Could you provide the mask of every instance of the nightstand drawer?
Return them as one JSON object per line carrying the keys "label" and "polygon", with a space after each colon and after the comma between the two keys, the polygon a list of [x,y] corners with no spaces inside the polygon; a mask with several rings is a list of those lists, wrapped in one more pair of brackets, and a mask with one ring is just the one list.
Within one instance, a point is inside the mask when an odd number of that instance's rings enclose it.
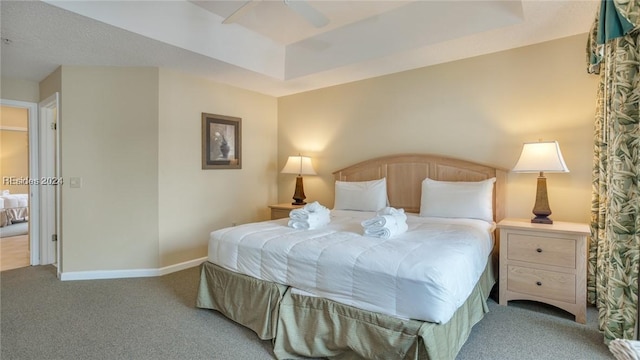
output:
{"label": "nightstand drawer", "polygon": [[574,269],[576,266],[576,241],[573,239],[549,237],[537,236],[515,233],[509,233],[507,239],[508,243],[507,256],[509,260],[514,260],[569,268]]}
{"label": "nightstand drawer", "polygon": [[507,282],[509,291],[527,294],[543,298],[556,300],[568,303],[576,303],[576,276],[572,274],[515,266],[508,266]]}
{"label": "nightstand drawer", "polygon": [[274,220],[278,219],[285,218],[289,217],[290,209],[271,209],[271,219]]}
{"label": "nightstand drawer", "polygon": [[273,220],[285,218],[288,218],[291,210],[303,207],[305,205],[294,205],[290,203],[284,203],[280,204],[268,205],[271,210],[271,219]]}

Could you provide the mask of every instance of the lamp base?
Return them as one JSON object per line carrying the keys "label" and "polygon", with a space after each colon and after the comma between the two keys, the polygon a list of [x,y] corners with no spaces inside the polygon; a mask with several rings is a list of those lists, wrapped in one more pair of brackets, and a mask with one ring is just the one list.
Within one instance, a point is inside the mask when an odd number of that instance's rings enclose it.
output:
{"label": "lamp base", "polygon": [[537,216],[531,219],[531,223],[549,224],[553,224],[553,220],[549,218],[546,216]]}
{"label": "lamp base", "polygon": [[532,212],[536,216],[530,221],[533,223],[548,224],[552,224],[553,222],[548,216],[552,214],[548,201],[546,179],[541,171],[541,173],[537,180],[536,201]]}
{"label": "lamp base", "polygon": [[292,202],[292,205],[304,205],[307,203],[304,201],[306,197],[304,193],[303,184],[303,180],[301,176],[297,176],[296,180],[296,184],[295,191],[293,196],[294,202]]}

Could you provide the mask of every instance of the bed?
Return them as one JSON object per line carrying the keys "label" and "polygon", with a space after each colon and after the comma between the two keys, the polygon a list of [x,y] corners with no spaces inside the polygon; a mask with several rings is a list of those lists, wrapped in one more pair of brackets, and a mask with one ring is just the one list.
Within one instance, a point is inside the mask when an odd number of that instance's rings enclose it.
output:
{"label": "bed", "polygon": [[27,221],[29,216],[28,207],[28,194],[11,194],[5,189],[0,196],[0,227],[1,227],[15,223]]}
{"label": "bed", "polygon": [[[360,222],[373,214],[363,209],[343,209],[343,202],[337,196],[330,222],[325,228],[299,231],[286,226],[287,219],[268,221],[213,231],[209,243],[209,258],[201,267],[201,276],[196,306],[216,310],[238,323],[251,329],[262,339],[272,339],[275,357],[282,359],[313,357],[368,359],[454,359],[473,327],[488,312],[486,300],[495,282],[494,261],[496,254],[495,223],[503,217],[502,201],[504,191],[505,171],[496,168],[441,156],[410,154],[372,159],[335,172],[336,194],[340,191],[338,186],[384,180],[388,205],[406,210],[409,228],[404,234],[382,240],[362,236]],[[448,188],[425,187],[426,179],[439,185],[490,183],[489,204],[489,219],[433,216],[421,201],[426,196],[442,196]],[[443,254],[472,252],[474,257],[444,260]],[[453,287],[439,288],[440,284],[426,290],[425,282],[435,282],[434,278]],[[458,199],[450,199],[435,211],[449,211]],[[436,203],[443,200],[433,197],[423,203]],[[434,244],[423,253],[419,250],[429,242]],[[463,278],[449,278],[451,272],[462,274]],[[458,248],[449,248],[452,243],[460,243]],[[431,254],[432,261],[424,261]],[[428,240],[419,240],[428,234]]]}

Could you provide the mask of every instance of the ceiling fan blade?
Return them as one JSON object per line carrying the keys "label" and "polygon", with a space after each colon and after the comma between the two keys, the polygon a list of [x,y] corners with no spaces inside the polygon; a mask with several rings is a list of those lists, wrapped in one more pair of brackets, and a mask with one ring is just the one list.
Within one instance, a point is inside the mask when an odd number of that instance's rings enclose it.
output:
{"label": "ceiling fan blade", "polygon": [[318,28],[325,26],[329,23],[329,19],[325,15],[321,13],[309,4],[304,0],[283,0],[286,5],[305,19]]}
{"label": "ceiling fan blade", "polygon": [[236,22],[239,18],[259,4],[262,0],[252,0],[248,1],[230,15],[222,21],[222,24],[227,24]]}

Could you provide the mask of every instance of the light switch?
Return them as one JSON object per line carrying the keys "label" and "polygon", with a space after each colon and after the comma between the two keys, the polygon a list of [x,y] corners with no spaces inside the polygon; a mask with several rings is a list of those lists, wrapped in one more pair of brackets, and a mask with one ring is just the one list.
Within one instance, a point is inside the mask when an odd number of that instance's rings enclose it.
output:
{"label": "light switch", "polygon": [[82,178],[80,177],[70,177],[70,188],[81,188],[82,186]]}

